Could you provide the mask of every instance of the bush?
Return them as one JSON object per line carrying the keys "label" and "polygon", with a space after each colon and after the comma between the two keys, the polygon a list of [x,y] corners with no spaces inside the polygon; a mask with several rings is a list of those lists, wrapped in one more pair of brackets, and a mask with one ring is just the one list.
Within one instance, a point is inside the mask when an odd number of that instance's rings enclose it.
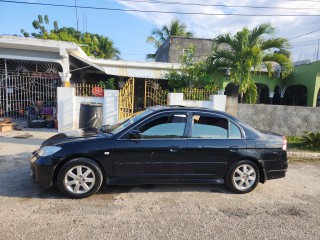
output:
{"label": "bush", "polygon": [[310,133],[306,132],[304,136],[302,136],[302,143],[309,147],[313,149],[318,148],[320,148],[320,133]]}

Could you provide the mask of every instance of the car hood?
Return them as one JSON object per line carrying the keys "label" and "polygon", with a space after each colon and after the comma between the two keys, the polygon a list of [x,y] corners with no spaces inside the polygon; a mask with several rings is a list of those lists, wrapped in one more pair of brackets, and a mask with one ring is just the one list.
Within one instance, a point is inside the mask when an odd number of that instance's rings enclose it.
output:
{"label": "car hood", "polygon": [[104,136],[98,132],[98,129],[94,128],[86,128],[84,129],[78,129],[70,131],[64,133],[60,133],[53,136],[46,140],[42,143],[42,146],[53,145],[55,145],[68,142],[75,141],[79,140],[79,141],[83,140],[87,140],[89,138],[98,138]]}

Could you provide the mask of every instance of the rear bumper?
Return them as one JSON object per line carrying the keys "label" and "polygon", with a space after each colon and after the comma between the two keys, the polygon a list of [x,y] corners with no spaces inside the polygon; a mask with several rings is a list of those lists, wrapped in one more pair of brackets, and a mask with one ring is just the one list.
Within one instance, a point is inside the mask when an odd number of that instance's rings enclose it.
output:
{"label": "rear bumper", "polygon": [[286,170],[275,170],[266,172],[266,174],[267,180],[278,179],[278,178],[282,178],[286,176],[286,171],[288,170],[284,169]]}

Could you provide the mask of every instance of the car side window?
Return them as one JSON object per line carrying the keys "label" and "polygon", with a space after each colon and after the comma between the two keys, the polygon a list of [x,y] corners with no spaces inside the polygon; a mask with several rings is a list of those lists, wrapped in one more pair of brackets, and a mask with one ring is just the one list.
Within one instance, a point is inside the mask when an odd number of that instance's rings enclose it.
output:
{"label": "car side window", "polygon": [[193,117],[193,121],[191,138],[206,138],[215,139],[228,138],[228,120],[224,118],[207,116],[194,115]]}
{"label": "car side window", "polygon": [[168,115],[159,117],[148,122],[137,128],[141,133],[141,138],[144,139],[171,138],[181,138],[184,136],[184,132],[187,120],[187,115],[179,115],[175,114],[177,115]]}
{"label": "car side window", "polygon": [[242,136],[241,132],[238,126],[237,127],[234,123],[230,122],[229,137],[230,138],[241,138]]}

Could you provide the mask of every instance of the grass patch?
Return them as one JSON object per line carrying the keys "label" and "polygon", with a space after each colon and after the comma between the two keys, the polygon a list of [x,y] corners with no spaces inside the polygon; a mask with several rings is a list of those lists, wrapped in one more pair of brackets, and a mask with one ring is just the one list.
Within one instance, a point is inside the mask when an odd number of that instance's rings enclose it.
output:
{"label": "grass patch", "polygon": [[301,158],[289,157],[288,160],[289,160],[289,164],[300,163],[309,163],[320,164],[320,161],[317,159]]}
{"label": "grass patch", "polygon": [[286,137],[288,144],[288,150],[306,151],[313,152],[320,152],[320,148],[319,147],[315,148],[310,148],[312,147],[308,146],[304,143],[303,142],[302,137],[298,136],[288,136]]}

